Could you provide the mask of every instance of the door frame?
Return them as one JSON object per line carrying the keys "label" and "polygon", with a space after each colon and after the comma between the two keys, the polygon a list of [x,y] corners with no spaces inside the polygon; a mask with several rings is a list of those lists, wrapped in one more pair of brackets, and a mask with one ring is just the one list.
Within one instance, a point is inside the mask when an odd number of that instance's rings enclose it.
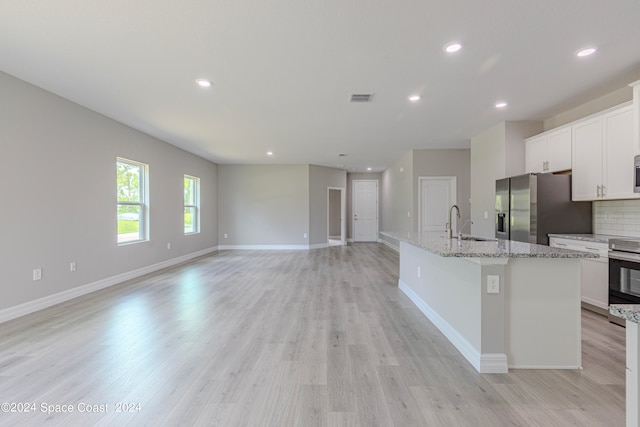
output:
{"label": "door frame", "polygon": [[[422,188],[423,182],[433,180],[441,180],[448,179],[452,185],[450,187],[450,197],[452,201],[452,205],[457,203],[457,176],[422,176],[418,178],[418,232],[421,233],[422,231]],[[450,226],[454,235],[457,230],[457,223]]]}
{"label": "door frame", "polygon": [[340,208],[341,222],[340,226],[341,234],[340,238],[342,246],[346,245],[347,241],[346,236],[346,192],[344,187],[327,187],[327,244],[329,243],[330,231],[330,194],[331,190],[335,190],[340,191],[340,201],[341,205]]}
{"label": "door frame", "polygon": [[358,242],[355,238],[355,220],[353,216],[355,196],[355,186],[356,182],[372,182],[376,184],[376,241],[379,242],[381,241],[380,236],[379,220],[380,214],[379,185],[379,181],[375,179],[352,179],[351,198],[351,218],[352,242]]}

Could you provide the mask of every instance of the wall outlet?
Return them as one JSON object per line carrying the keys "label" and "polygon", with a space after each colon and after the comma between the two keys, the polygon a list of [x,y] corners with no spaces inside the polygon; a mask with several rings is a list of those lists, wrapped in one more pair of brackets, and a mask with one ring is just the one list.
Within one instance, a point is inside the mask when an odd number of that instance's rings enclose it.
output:
{"label": "wall outlet", "polygon": [[72,272],[76,271],[76,262],[70,262],[69,269],[70,272]]}
{"label": "wall outlet", "polygon": [[493,294],[497,294],[500,292],[499,287],[499,276],[497,275],[488,275],[487,278],[487,293]]}
{"label": "wall outlet", "polygon": [[419,265],[417,268],[417,277],[420,278],[421,276],[421,268]]}
{"label": "wall outlet", "polygon": [[303,233],[303,238],[307,239],[308,238],[308,234],[307,233]]}
{"label": "wall outlet", "polygon": [[224,233],[224,239],[227,239],[228,238],[228,234],[226,233]]}
{"label": "wall outlet", "polygon": [[488,219],[488,213],[486,210],[484,213],[484,219]]}
{"label": "wall outlet", "polygon": [[412,217],[411,216],[411,212],[409,210],[407,213],[408,218]]}
{"label": "wall outlet", "polygon": [[33,270],[33,279],[34,281],[41,280],[42,276],[42,270],[41,268],[37,268]]}
{"label": "wall outlet", "polygon": [[171,244],[169,241],[167,244],[167,249],[170,250],[171,248]]}

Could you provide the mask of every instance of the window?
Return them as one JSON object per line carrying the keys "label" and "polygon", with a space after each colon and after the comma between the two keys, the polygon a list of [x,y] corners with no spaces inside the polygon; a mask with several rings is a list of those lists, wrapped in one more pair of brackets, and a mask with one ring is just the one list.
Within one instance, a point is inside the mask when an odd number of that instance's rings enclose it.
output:
{"label": "window", "polygon": [[199,178],[187,175],[184,175],[184,233],[186,234],[199,233],[200,230],[199,225],[199,216],[200,182]]}
{"label": "window", "polygon": [[123,244],[144,241],[148,240],[147,226],[147,185],[148,165],[120,158],[117,158],[117,244]]}

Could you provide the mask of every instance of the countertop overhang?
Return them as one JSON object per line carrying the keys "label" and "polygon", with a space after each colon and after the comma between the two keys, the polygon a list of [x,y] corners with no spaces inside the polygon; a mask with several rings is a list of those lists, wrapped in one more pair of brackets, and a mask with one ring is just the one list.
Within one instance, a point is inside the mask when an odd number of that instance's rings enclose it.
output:
{"label": "countertop overhang", "polygon": [[527,243],[500,239],[485,241],[468,240],[473,236],[463,235],[462,241],[456,237],[449,239],[444,232],[425,232],[421,233],[411,232],[402,232],[382,231],[381,235],[407,243],[443,257],[482,258],[599,258],[598,254]]}

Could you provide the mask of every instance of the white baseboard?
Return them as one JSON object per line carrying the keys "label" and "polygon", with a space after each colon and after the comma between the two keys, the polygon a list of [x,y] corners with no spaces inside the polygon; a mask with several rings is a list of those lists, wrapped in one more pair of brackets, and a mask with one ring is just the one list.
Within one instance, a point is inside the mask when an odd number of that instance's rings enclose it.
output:
{"label": "white baseboard", "polygon": [[393,250],[397,252],[399,252],[399,247],[394,245],[389,242],[388,242],[385,240],[381,240],[381,244],[382,243]]}
{"label": "white baseboard", "polygon": [[347,241],[349,243],[353,243],[354,241],[354,239],[352,238],[348,238]]}
{"label": "white baseboard", "polygon": [[206,249],[158,263],[87,284],[12,307],[6,309],[0,310],[0,323],[15,319],[26,315],[70,300],[141,276],[188,261],[195,258],[214,252],[219,248],[212,247]]}
{"label": "white baseboard", "polygon": [[418,308],[444,335],[472,365],[479,373],[508,373],[509,366],[508,366],[506,354],[482,354],[477,350],[456,330],[443,318],[423,301],[412,289],[401,280],[399,279],[398,286]]}

